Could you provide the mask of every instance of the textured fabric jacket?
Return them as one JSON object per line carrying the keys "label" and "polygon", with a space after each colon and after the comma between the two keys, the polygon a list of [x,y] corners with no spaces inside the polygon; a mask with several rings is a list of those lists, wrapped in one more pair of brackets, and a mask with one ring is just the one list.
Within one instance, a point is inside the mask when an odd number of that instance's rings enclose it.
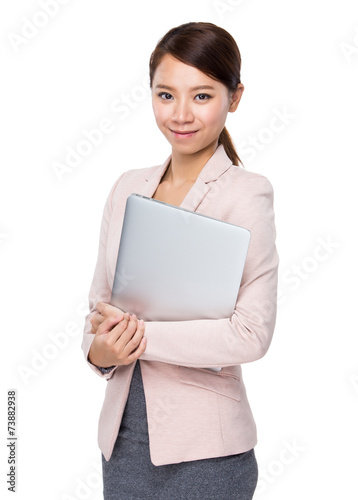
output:
{"label": "textured fabric jacket", "polygon": [[[274,193],[270,181],[264,176],[234,165],[226,154],[223,146],[219,145],[215,152],[205,165],[180,206],[193,211],[247,228],[252,233],[236,307],[231,317],[213,320],[209,319],[166,322],[146,322],[145,333],[147,340],[146,350],[139,359],[143,380],[147,412],[151,462],[156,466],[234,454],[249,450],[257,444],[256,425],[249,405],[242,376],[241,364],[254,361],[265,355],[272,340],[276,319],[277,284],[279,259],[275,244]],[[85,320],[82,348],[88,364],[100,376],[107,380],[105,396],[98,427],[98,444],[106,460],[110,459],[117,436],[129,391],[134,365],[118,366],[104,374],[87,359],[94,336],[91,332],[90,319],[99,301],[110,303],[111,293],[126,201],[131,192],[149,197],[153,196],[170,162],[170,157],[160,166],[128,170],[121,175],[112,188],[105,205],[101,227],[98,258],[89,295],[89,312]],[[211,371],[209,367],[223,367],[220,372]]]}

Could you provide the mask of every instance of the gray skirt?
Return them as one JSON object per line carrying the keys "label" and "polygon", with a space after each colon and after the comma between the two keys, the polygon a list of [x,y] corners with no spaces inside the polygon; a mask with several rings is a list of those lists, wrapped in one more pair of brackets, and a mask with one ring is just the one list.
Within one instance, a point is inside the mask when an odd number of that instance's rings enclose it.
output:
{"label": "gray skirt", "polygon": [[251,500],[253,496],[258,480],[258,466],[253,448],[247,452],[231,455],[158,466],[153,465],[150,459],[148,428],[145,398],[140,363],[136,362],[128,398],[112,456],[107,463],[102,454],[103,486],[104,500]]}

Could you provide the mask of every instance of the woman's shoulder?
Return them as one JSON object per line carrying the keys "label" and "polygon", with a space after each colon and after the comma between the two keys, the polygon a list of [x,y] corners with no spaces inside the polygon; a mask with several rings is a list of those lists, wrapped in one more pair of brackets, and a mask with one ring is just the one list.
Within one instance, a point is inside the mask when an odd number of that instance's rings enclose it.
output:
{"label": "woman's shoulder", "polygon": [[112,186],[109,196],[113,202],[121,199],[127,199],[127,197],[130,193],[135,192],[141,189],[145,185],[147,180],[155,171],[160,165],[154,166],[135,169],[130,169],[123,172],[116,180]]}
{"label": "woman's shoulder", "polygon": [[271,182],[267,176],[261,173],[253,171],[250,171],[240,165],[238,166],[232,164],[228,171],[230,177],[232,182],[239,184],[246,190],[253,190],[260,189],[264,188],[271,191],[273,188]]}
{"label": "woman's shoulder", "polygon": [[133,180],[143,179],[147,179],[150,175],[152,175],[159,166],[160,165],[156,165],[154,166],[146,167],[142,168],[130,169],[123,172],[117,179],[115,183],[115,184],[119,184],[119,183],[123,178],[123,181],[129,182]]}

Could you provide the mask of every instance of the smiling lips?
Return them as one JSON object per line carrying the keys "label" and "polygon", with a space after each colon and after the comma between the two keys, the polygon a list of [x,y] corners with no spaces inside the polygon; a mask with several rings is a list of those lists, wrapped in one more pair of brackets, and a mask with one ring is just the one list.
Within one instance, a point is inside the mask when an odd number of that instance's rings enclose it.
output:
{"label": "smiling lips", "polygon": [[179,131],[171,130],[175,137],[180,138],[188,138],[193,136],[197,131]]}

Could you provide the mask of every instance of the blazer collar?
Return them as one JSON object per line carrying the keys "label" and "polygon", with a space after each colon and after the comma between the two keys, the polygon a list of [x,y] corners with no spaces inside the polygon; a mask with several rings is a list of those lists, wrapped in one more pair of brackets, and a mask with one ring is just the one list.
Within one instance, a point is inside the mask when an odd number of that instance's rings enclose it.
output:
{"label": "blazer collar", "polygon": [[[211,188],[210,182],[217,180],[232,164],[232,162],[226,153],[223,145],[220,143],[216,150],[204,166],[198,176],[195,182],[187,194],[180,207],[188,210],[195,211],[205,197],[209,192]],[[149,197],[153,196],[167,168],[172,157],[172,155],[170,155],[163,164],[157,167],[145,177],[147,184],[143,193],[141,193]]]}

